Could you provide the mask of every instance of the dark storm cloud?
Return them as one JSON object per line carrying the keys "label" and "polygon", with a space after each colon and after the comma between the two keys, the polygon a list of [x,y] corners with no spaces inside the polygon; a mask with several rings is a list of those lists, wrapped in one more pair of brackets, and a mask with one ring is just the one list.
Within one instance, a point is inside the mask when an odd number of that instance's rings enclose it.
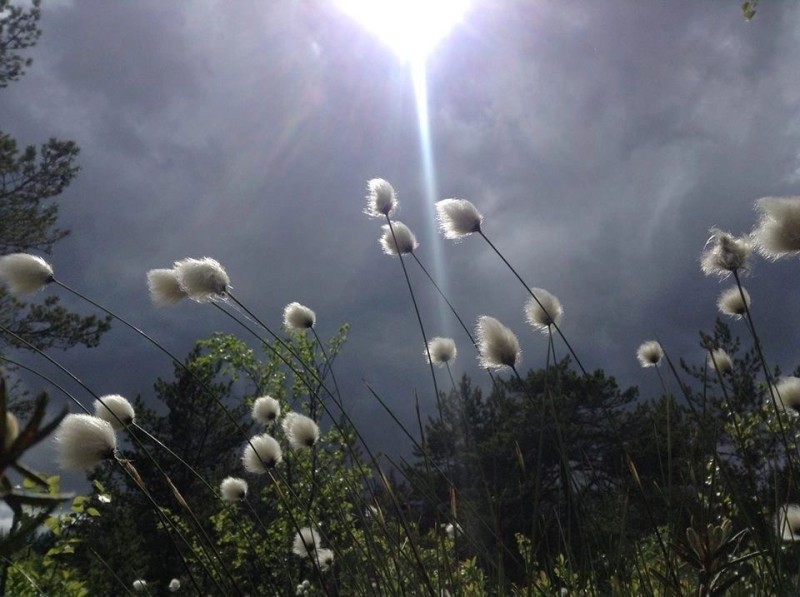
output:
{"label": "dark storm cloud", "polygon": [[[52,257],[59,275],[152,331],[178,355],[215,329],[234,330],[209,307],[189,304],[156,312],[145,293],[144,272],[187,256],[211,255],[227,266],[237,296],[277,328],[282,306],[297,299],[317,310],[320,330],[329,335],[344,321],[353,323],[351,339],[337,365],[348,403],[372,440],[382,447],[397,445],[401,437],[359,381],[366,376],[408,422],[413,419],[415,392],[430,413],[430,378],[422,357],[422,344],[398,261],[379,253],[380,223],[361,214],[366,179],[387,177],[400,192],[400,218],[418,234],[420,259],[441,278],[470,328],[480,314],[494,315],[521,335],[525,367],[543,366],[546,345],[523,321],[524,291],[478,237],[450,244],[432,233],[421,167],[414,100],[409,74],[379,42],[330,7],[304,3],[80,3],[45,6],[44,33],[27,78],[0,92],[3,128],[28,143],[54,135],[75,139],[81,147],[82,174],[62,199],[61,221],[74,231]],[[719,284],[699,273],[698,256],[711,225],[746,233],[753,225],[752,201],[762,195],[796,193],[800,141],[797,8],[786,4],[766,4],[752,23],[744,22],[735,3],[479,2],[463,24],[437,51],[429,65],[431,127],[439,195],[468,197],[485,213],[485,230],[530,283],[559,295],[566,309],[563,329],[588,367],[603,367],[627,384],[650,380],[639,372],[633,353],[640,342],[656,335],[677,355],[701,360],[696,331],[712,326]],[[102,392],[149,393],[155,376],[170,374],[170,363],[118,326],[97,350],[65,354],[69,366]],[[798,264],[761,264],[747,282],[756,306],[764,303],[764,332],[797,334],[797,323],[774,320],[790,312],[797,292],[784,282]],[[410,272],[429,335],[452,334],[461,348],[455,374],[466,371],[484,383],[464,335],[451,319],[441,320],[438,297],[411,262]],[[786,341],[773,354],[789,370],[799,359]],[[446,270],[435,268],[437,250],[442,252]]]}

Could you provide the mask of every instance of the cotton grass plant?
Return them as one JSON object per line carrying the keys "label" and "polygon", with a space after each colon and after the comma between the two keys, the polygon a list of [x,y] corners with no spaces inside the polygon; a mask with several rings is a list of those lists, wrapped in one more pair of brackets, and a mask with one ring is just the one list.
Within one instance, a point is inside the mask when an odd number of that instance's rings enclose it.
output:
{"label": "cotton grass plant", "polygon": [[[93,400],[91,411],[75,395],[70,397],[85,413],[66,415],[53,436],[60,464],[66,469],[103,471],[112,466],[148,502],[183,569],[158,578],[135,571],[114,581],[129,591],[255,594],[269,590],[287,594],[357,595],[544,594],[630,595],[790,593],[798,587],[795,546],[800,538],[797,415],[800,406],[800,380],[792,375],[779,376],[767,362],[742,277],[751,270],[755,250],[771,260],[800,253],[800,198],[762,199],[757,204],[759,220],[752,234],[740,236],[714,228],[699,259],[702,273],[736,283],[719,296],[717,308],[748,335],[753,345],[744,356],[722,322],[704,341],[702,363],[682,368],[703,386],[693,390],[658,341],[646,341],[635,351],[638,362],[658,374],[664,395],[653,403],[628,404],[585,369],[561,329],[565,309],[555,294],[527,284],[485,234],[488,224],[476,205],[464,199],[447,199],[435,205],[441,232],[453,241],[480,235],[522,284],[521,316],[548,341],[545,369],[522,375],[522,347],[528,340],[494,317],[481,314],[472,332],[422,263],[420,243],[409,227],[394,218],[400,207],[393,186],[382,178],[368,181],[365,213],[381,220],[380,250],[399,261],[423,341],[408,353],[430,369],[433,395],[420,391],[417,399],[436,406],[437,416],[412,431],[392,415],[416,450],[417,468],[372,451],[350,418],[334,376],[334,360],[344,338],[322,341],[316,312],[299,302],[287,303],[274,328],[235,295],[226,269],[213,258],[185,258],[147,273],[147,288],[155,306],[177,308],[186,300],[208,305],[239,323],[256,347],[221,337],[210,340],[195,358],[204,363],[225,363],[211,378],[169,352],[150,335],[60,281],[44,258],[22,253],[0,257],[0,278],[13,294],[32,294],[49,285],[65,289],[114,317],[164,352],[219,412],[219,423],[237,437],[236,462],[219,476],[210,479],[191,466],[189,455],[146,429],[132,403],[118,394],[101,395],[78,383]],[[405,262],[414,260],[458,321],[473,347],[445,337],[429,337]],[[465,382],[457,385],[452,368],[471,351],[492,376],[492,397],[471,399]],[[516,492],[533,498],[525,505],[509,512],[498,471],[507,462],[485,461],[480,450],[496,450],[512,464]],[[232,390],[243,394],[238,410],[218,397],[219,379],[229,375]],[[7,413],[2,426],[6,451],[21,434],[16,419]],[[596,454],[572,445],[603,423]],[[516,406],[505,418],[481,421],[478,414],[507,403]],[[502,426],[515,416],[531,427],[527,435],[516,435]],[[453,391],[440,392],[435,367],[447,369]],[[634,517],[643,517],[648,533],[635,535],[628,531]],[[579,373],[556,355],[561,340]],[[525,531],[508,537],[503,525],[521,522]],[[381,407],[391,410],[378,391],[368,386]],[[673,377],[680,399],[670,395],[668,375]],[[63,365],[60,374],[80,383]],[[697,453],[683,453],[683,441]],[[254,382],[245,391],[245,374]]]}

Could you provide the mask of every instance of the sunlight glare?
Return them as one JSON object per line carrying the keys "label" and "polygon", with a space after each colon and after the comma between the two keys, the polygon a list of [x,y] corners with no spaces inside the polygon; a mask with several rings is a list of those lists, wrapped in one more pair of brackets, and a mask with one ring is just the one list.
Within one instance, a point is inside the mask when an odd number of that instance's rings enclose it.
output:
{"label": "sunlight glare", "polygon": [[469,6],[471,0],[336,0],[339,7],[392,48],[402,60],[413,62],[423,62],[439,41],[461,20]]}

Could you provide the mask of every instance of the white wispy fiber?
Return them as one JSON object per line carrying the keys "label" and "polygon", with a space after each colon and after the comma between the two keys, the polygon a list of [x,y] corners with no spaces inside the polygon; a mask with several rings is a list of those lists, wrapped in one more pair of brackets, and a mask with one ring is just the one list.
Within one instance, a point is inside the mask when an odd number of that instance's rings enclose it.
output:
{"label": "white wispy fiber", "polygon": [[[428,343],[427,350],[422,352],[426,361],[443,368],[447,364],[454,362],[457,356],[457,351],[455,343],[453,339],[440,337],[434,337]],[[428,358],[428,353],[430,353],[430,361]]]}
{"label": "white wispy fiber", "polygon": [[716,348],[709,353],[708,362],[708,367],[713,370],[715,369],[722,373],[729,373],[733,368],[733,362],[731,358],[725,350],[721,348]]}
{"label": "white wispy fiber", "polygon": [[800,197],[788,197],[784,198],[766,197],[756,201],[756,209],[760,215],[759,223],[751,234],[760,253],[766,257],[773,260],[783,257],[800,253]]}
{"label": "white wispy fiber", "polygon": [[173,578],[170,582],[168,586],[168,588],[170,592],[176,592],[181,588],[181,584],[178,578]]}
{"label": "white wispy fiber", "polygon": [[292,302],[284,307],[283,320],[283,324],[286,329],[295,330],[303,330],[311,328],[316,324],[316,316],[313,310],[297,302]]}
{"label": "white wispy fiber", "polygon": [[327,548],[318,548],[316,551],[316,558],[318,567],[321,572],[325,572],[332,566],[334,559],[334,553],[331,549]]}
{"label": "white wispy fiber", "polygon": [[142,579],[134,580],[132,584],[134,591],[139,592],[143,592],[147,590],[148,583]]}
{"label": "white wispy fiber", "polygon": [[263,396],[256,399],[253,404],[252,411],[252,418],[263,425],[269,425],[275,422],[280,415],[280,404],[278,400],[269,396]]}
{"label": "white wispy fiber", "polygon": [[108,422],[114,430],[119,431],[135,421],[135,410],[129,401],[121,395],[105,395],[94,401],[93,405],[95,416]]}
{"label": "white wispy fiber", "polygon": [[309,557],[310,554],[318,550],[321,546],[321,539],[317,530],[309,527],[305,527],[300,529],[294,538],[292,550],[294,554],[302,558]]}
{"label": "white wispy fiber", "polygon": [[188,297],[186,292],[182,289],[174,269],[154,269],[147,272],[147,278],[148,288],[152,302],[159,307],[172,305]]}
{"label": "white wispy fiber", "polygon": [[[414,234],[406,225],[399,221],[393,221],[391,228],[388,223],[382,226],[382,234],[379,240],[381,246],[384,253],[395,256],[399,255],[412,253],[419,246]],[[392,228],[394,232],[394,238],[392,234]]]}
{"label": "white wispy fiber", "polygon": [[248,444],[245,445],[242,457],[242,462],[246,471],[255,474],[264,474],[282,461],[282,451],[280,445],[274,438],[267,434],[261,434],[251,438]]}
{"label": "white wispy fiber", "polygon": [[463,199],[444,199],[435,204],[439,228],[447,239],[458,239],[481,230],[482,216],[475,206],[470,201]]}
{"label": "white wispy fiber", "polygon": [[750,306],[751,302],[750,296],[746,289],[741,288],[741,293],[738,285],[725,290],[721,293],[718,299],[717,304],[719,311],[723,314],[738,318],[743,317],[746,313]]}
{"label": "white wispy fiber", "polygon": [[296,450],[299,449],[312,447],[319,439],[319,426],[310,418],[297,412],[290,412],[284,418],[282,422],[282,428],[291,447]]}
{"label": "white wispy fiber", "polygon": [[222,298],[230,287],[230,279],[222,266],[214,259],[206,257],[201,259],[188,258],[174,263],[174,269],[180,288],[190,298],[198,302],[208,302]]}
{"label": "white wispy fiber", "polygon": [[62,468],[70,470],[89,470],[106,459],[113,457],[116,449],[116,438],[113,428],[110,423],[97,417],[84,414],[69,414],[60,422],[54,437],[57,454],[57,460]]}
{"label": "white wispy fiber", "polygon": [[784,504],[778,511],[775,517],[776,528],[778,536],[785,541],[790,542],[800,541],[800,505],[794,504]]}
{"label": "white wispy fiber", "polygon": [[54,273],[52,267],[42,257],[23,253],[16,253],[0,257],[0,278],[5,284],[12,296],[32,294],[40,290],[53,280]]}
{"label": "white wispy fiber", "polygon": [[460,535],[464,533],[460,524],[456,523],[455,524],[451,522],[447,524],[445,528],[445,532],[450,539],[455,538],[456,534]]}
{"label": "white wispy fiber", "polygon": [[372,217],[381,217],[393,215],[397,207],[397,202],[395,190],[389,182],[380,178],[376,178],[368,181],[367,186],[367,206],[364,213]]}
{"label": "white wispy fiber", "polygon": [[793,415],[800,415],[800,378],[792,376],[781,378],[773,387],[773,391],[780,407],[785,411]]}
{"label": "white wispy fiber", "polygon": [[479,360],[482,367],[489,368],[517,367],[521,362],[521,349],[517,337],[514,333],[495,318],[488,316],[480,316],[476,328],[476,334],[480,356]]}
{"label": "white wispy fiber", "polygon": [[729,233],[716,228],[710,229],[711,236],[706,243],[704,250],[701,256],[701,268],[704,274],[708,276],[715,275],[723,278],[728,276],[733,272],[745,271],[749,269],[749,259],[752,249],[752,240],[746,237],[738,238]]}
{"label": "white wispy fiber", "polygon": [[248,486],[247,482],[243,479],[235,477],[227,477],[220,483],[220,491],[223,500],[233,502],[244,500],[247,496]]}
{"label": "white wispy fiber", "polygon": [[19,424],[17,418],[13,413],[6,411],[5,420],[5,427],[4,448],[7,449],[14,443],[19,434]]}
{"label": "white wispy fiber", "polygon": [[544,289],[538,288],[531,288],[530,290],[536,298],[532,296],[526,301],[525,308],[526,319],[533,328],[540,331],[545,334],[549,333],[553,324],[558,325],[562,319],[563,313],[563,308],[559,299]]}
{"label": "white wispy fiber", "polygon": [[642,367],[650,367],[657,366],[665,355],[662,347],[659,342],[652,340],[641,344],[637,350],[637,358]]}

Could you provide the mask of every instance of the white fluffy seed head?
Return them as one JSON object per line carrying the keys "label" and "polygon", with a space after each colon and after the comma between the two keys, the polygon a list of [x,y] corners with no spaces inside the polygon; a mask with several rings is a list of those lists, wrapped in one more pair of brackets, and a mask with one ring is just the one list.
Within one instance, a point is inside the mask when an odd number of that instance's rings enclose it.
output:
{"label": "white fluffy seed head", "polygon": [[181,588],[181,584],[178,578],[173,578],[170,582],[168,586],[168,588],[170,592],[176,592]]}
{"label": "white fluffy seed head", "polygon": [[0,257],[0,278],[5,284],[11,294],[16,296],[21,295],[33,294],[41,289],[47,284],[53,280],[54,273],[52,267],[42,258],[34,255],[22,253],[17,253]]}
{"label": "white fluffy seed head", "polygon": [[233,502],[242,501],[247,497],[248,486],[247,482],[243,479],[235,477],[227,477],[220,483],[220,492],[223,500]]}
{"label": "white fluffy seed head", "polygon": [[749,259],[752,249],[752,240],[747,237],[738,238],[729,233],[716,228],[710,228],[711,236],[706,243],[704,250],[701,256],[701,268],[704,274],[708,276],[714,275],[724,278],[735,272],[747,271],[749,267]]}
{"label": "white fluffy seed head", "polygon": [[776,530],[779,537],[783,540],[789,542],[793,542],[800,541],[800,505],[794,504],[784,504],[777,512],[775,518]]}
{"label": "white fluffy seed head", "polygon": [[190,298],[198,302],[208,302],[223,298],[230,287],[230,280],[224,269],[216,260],[207,257],[200,259],[188,258],[174,263],[175,274],[181,290]]}
{"label": "white fluffy seed head", "polygon": [[718,298],[717,304],[719,311],[723,314],[731,316],[735,318],[740,318],[744,316],[749,308],[751,303],[750,296],[746,289],[742,288],[740,293],[739,286],[735,286],[723,291]]}
{"label": "white fluffy seed head", "polygon": [[271,425],[277,420],[280,415],[280,404],[278,400],[269,396],[263,396],[256,399],[253,404],[252,413],[252,418],[263,425]]}
{"label": "white fluffy seed head", "polygon": [[[456,344],[451,338],[435,337],[428,342],[427,350],[423,351],[426,362],[430,362],[437,366],[442,367],[455,361],[457,354]],[[428,353],[430,353],[430,360],[428,360]]]}
{"label": "white fluffy seed head", "polygon": [[147,272],[147,278],[148,288],[152,302],[159,307],[175,304],[187,297],[186,293],[181,287],[174,269],[154,269]]}
{"label": "white fluffy seed head", "polygon": [[[399,221],[394,221],[391,228],[387,223],[381,227],[383,231],[379,241],[384,253],[395,256],[399,255],[412,253],[419,246],[415,236],[407,226]],[[394,232],[394,238],[392,234],[392,228]]]}
{"label": "white fluffy seed head", "polygon": [[310,418],[299,413],[291,412],[284,417],[282,423],[282,427],[287,440],[292,448],[296,450],[311,447],[318,441],[320,432],[316,423]]}
{"label": "white fluffy seed head", "polygon": [[781,378],[773,387],[773,392],[779,406],[786,412],[795,416],[800,414],[800,378],[792,376]]}
{"label": "white fluffy seed head", "polygon": [[94,467],[105,459],[113,458],[116,448],[116,437],[111,424],[100,418],[84,414],[69,414],[60,422],[54,437],[57,454],[57,459],[61,467],[68,470],[88,470]]}
{"label": "white fluffy seed head", "polygon": [[321,572],[325,572],[333,565],[334,557],[334,553],[331,549],[327,548],[318,548],[316,551],[316,558],[318,567]]}
{"label": "white fluffy seed head", "polygon": [[368,191],[367,198],[367,206],[364,213],[372,217],[381,217],[393,215],[397,207],[396,193],[391,184],[386,180],[379,178],[368,180],[367,187]]}
{"label": "white fluffy seed head", "polygon": [[304,527],[295,535],[292,550],[294,554],[302,558],[309,557],[311,553],[316,552],[321,546],[321,539],[317,530],[309,527]]}
{"label": "white fluffy seed head", "polygon": [[134,591],[139,592],[143,592],[147,591],[148,584],[145,580],[141,579],[136,579],[138,580],[134,580],[132,584]]}
{"label": "white fluffy seed head", "polygon": [[479,360],[482,367],[498,369],[505,367],[511,367],[516,368],[521,362],[521,350],[519,342],[515,334],[495,318],[488,316],[480,316],[476,328],[476,334],[479,352]]}
{"label": "white fluffy seed head", "polygon": [[469,200],[459,199],[444,199],[435,204],[439,228],[447,239],[458,239],[481,230],[482,216],[475,206]]}
{"label": "white fluffy seed head", "polygon": [[282,451],[280,445],[274,438],[267,434],[261,434],[250,439],[249,443],[245,445],[242,457],[242,462],[246,471],[255,474],[264,474],[282,461]]}
{"label": "white fluffy seed head", "polygon": [[662,347],[659,342],[652,340],[641,344],[637,350],[637,359],[642,367],[653,367],[658,365],[664,356],[664,352]]}
{"label": "white fluffy seed head", "polygon": [[756,203],[756,208],[760,216],[759,223],[751,235],[760,253],[771,260],[800,253],[800,197],[788,197],[784,198],[766,197],[759,199]]}
{"label": "white fluffy seed head", "polygon": [[713,370],[717,370],[721,373],[729,373],[733,368],[733,362],[731,358],[725,350],[721,348],[716,348],[709,353],[708,364],[709,369]]}
{"label": "white fluffy seed head", "polygon": [[295,330],[303,330],[311,328],[316,324],[316,316],[313,310],[297,302],[292,302],[284,307],[283,320],[283,324],[286,329]]}
{"label": "white fluffy seed head", "polygon": [[526,301],[525,308],[526,319],[533,328],[540,331],[545,334],[549,333],[553,324],[558,325],[562,319],[563,313],[563,308],[558,298],[542,288],[531,288],[531,291],[536,298],[531,297]]}
{"label": "white fluffy seed head", "polygon": [[135,412],[133,407],[127,399],[120,395],[105,395],[94,401],[93,407],[94,407],[95,416],[108,422],[114,430],[120,430],[133,423],[135,418]]}

